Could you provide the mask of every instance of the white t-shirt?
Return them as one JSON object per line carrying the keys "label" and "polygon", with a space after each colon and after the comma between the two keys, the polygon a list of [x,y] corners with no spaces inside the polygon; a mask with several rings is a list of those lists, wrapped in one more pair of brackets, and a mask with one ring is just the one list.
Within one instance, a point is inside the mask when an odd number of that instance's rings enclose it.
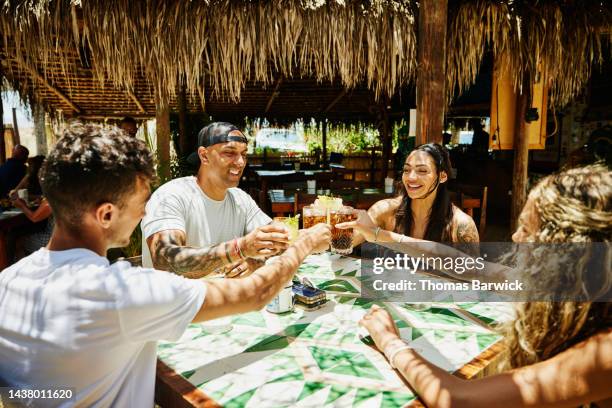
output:
{"label": "white t-shirt", "polygon": [[204,302],[206,287],[202,281],[186,279],[171,273],[131,266],[126,262],[118,262],[112,265],[104,258],[87,249],[74,249],[63,251],[52,251],[42,248],[0,273],[0,378],[11,386],[52,389],[72,388],[76,398],[71,401],[37,400],[37,406],[46,404],[50,406],[141,407],[153,407],[156,364],[156,340],[177,341]]}
{"label": "white t-shirt", "polygon": [[146,206],[146,213],[141,223],[143,235],[142,244],[142,262],[145,267],[153,266],[146,239],[155,233],[166,230],[180,230],[186,232],[186,246],[199,248],[213,246],[245,235],[257,228],[271,222],[270,218],[260,209],[252,198],[239,188],[229,188],[223,201],[216,201],[207,196],[198,185],[195,176],[189,176],[172,180],[158,188],[153,194]]}

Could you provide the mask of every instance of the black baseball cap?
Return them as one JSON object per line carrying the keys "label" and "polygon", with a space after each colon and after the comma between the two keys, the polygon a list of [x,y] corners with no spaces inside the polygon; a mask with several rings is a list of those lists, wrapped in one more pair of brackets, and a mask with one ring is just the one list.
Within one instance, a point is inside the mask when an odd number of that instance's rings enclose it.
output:
{"label": "black baseball cap", "polygon": [[[238,127],[228,122],[214,122],[201,129],[198,134],[198,147],[208,147],[219,143],[223,143],[235,141],[237,142],[248,143],[248,139],[246,137]],[[200,161],[197,151],[189,155],[187,159],[188,162],[193,165],[198,165]]]}

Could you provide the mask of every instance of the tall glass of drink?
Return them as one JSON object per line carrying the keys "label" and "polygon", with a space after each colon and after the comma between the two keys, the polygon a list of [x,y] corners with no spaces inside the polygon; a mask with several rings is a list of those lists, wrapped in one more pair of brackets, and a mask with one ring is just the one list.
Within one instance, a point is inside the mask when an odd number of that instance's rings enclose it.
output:
{"label": "tall glass of drink", "polygon": [[339,229],[334,226],[337,224],[352,221],[357,219],[357,213],[354,208],[348,206],[344,206],[337,210],[330,210],[330,223],[332,236],[331,243],[331,251],[341,254],[350,254],[353,249],[353,228],[343,229]]}
{"label": "tall glass of drink", "polygon": [[317,207],[310,205],[312,206],[307,206],[303,207],[303,228],[307,229],[319,223],[327,223],[326,209],[324,208]]}

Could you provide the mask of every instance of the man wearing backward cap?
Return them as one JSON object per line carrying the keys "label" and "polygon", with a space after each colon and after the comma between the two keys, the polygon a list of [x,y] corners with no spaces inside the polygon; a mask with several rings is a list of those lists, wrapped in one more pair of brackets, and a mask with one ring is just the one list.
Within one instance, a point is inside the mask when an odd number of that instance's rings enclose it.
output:
{"label": "man wearing backward cap", "polygon": [[166,270],[194,278],[205,276],[215,271],[224,270],[232,277],[244,275],[259,266],[255,259],[277,254],[287,247],[289,240],[287,230],[282,226],[270,224],[272,220],[260,209],[249,195],[237,187],[246,164],[247,144],[248,140],[236,126],[225,122],[215,122],[202,129],[198,135],[198,150],[189,157],[190,161],[200,162],[197,175],[175,179],[163,185],[154,192],[146,207],[146,214],[141,223],[143,235],[143,266]]}

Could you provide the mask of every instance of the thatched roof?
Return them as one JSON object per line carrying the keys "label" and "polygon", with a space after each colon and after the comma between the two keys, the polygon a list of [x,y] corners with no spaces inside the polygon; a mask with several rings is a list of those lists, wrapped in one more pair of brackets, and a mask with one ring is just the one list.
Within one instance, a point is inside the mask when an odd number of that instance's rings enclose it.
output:
{"label": "thatched roof", "polygon": [[[25,96],[35,99],[48,107],[60,107],[65,114],[109,115],[127,113],[146,116],[154,114],[156,98],[176,109],[176,96],[183,83],[192,108],[214,113],[216,103],[221,114],[239,100],[249,109],[237,113],[252,115],[273,113],[287,116],[312,113],[362,116],[368,113],[373,100],[383,101],[401,92],[409,94],[416,75],[416,27],[418,4],[412,0],[352,0],[208,1],[120,0],[96,1],[6,0],[0,8],[0,49],[2,74]],[[542,76],[551,84],[551,102],[564,104],[580,92],[589,76],[592,65],[603,58],[601,39],[609,41],[612,30],[612,8],[604,1],[450,0],[447,71],[449,96],[464,90],[475,80],[485,48],[507,56],[507,64],[518,85],[524,72],[534,72],[539,60],[544,61]],[[272,95],[286,96],[293,90],[295,98],[286,112],[279,110],[281,105]],[[316,101],[311,108],[306,100]]]}
{"label": "thatched roof", "polygon": [[490,47],[495,55],[504,56],[503,65],[512,76],[517,87],[522,81],[523,75],[528,72],[548,82],[550,88],[549,103],[560,106],[564,105],[583,91],[594,63],[602,63],[605,53],[601,42],[606,41],[608,46],[607,59],[612,43],[612,3],[604,0],[573,0],[503,1],[482,0],[478,1],[455,1],[449,10],[449,24],[447,50],[447,83],[460,93],[474,81],[484,50]]}

